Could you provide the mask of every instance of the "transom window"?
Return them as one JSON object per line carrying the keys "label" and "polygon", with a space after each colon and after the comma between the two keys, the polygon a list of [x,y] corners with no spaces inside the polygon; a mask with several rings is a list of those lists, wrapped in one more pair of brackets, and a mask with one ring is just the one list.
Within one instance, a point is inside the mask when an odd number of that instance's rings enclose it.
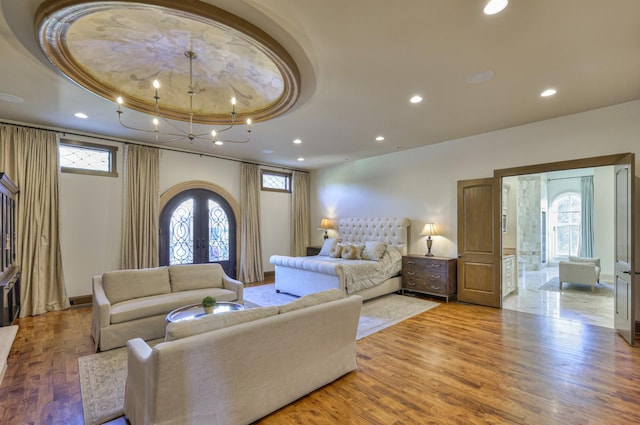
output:
{"label": "transom window", "polygon": [[291,192],[291,174],[287,173],[271,171],[267,170],[261,170],[261,190],[266,191]]}
{"label": "transom window", "polygon": [[579,249],[579,241],[581,218],[581,198],[579,194],[574,192],[567,192],[556,197],[551,205],[550,216],[550,224],[553,231],[553,253],[554,257],[565,257],[578,255]]}
{"label": "transom window", "polygon": [[64,140],[59,143],[59,158],[61,170],[63,172],[117,177],[116,158],[117,147],[113,146],[102,145]]}

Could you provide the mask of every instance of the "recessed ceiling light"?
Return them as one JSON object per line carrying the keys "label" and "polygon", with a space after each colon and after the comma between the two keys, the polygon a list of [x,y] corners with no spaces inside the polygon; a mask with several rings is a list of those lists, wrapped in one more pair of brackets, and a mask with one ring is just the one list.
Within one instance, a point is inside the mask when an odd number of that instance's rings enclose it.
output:
{"label": "recessed ceiling light", "polygon": [[301,144],[302,142],[302,140],[300,139],[296,139],[292,142],[295,144]]}
{"label": "recessed ceiling light", "polygon": [[83,119],[87,119],[88,117],[87,115],[81,112],[79,112],[74,114],[75,116],[75,117]]}
{"label": "recessed ceiling light", "polygon": [[224,144],[223,141],[218,140],[214,142],[216,144],[214,145],[221,146]]}
{"label": "recessed ceiling light", "polygon": [[410,102],[414,104],[416,104],[422,102],[423,98],[419,95],[414,95],[414,96],[410,98]]}
{"label": "recessed ceiling light", "polygon": [[544,90],[540,95],[540,96],[545,97],[547,97],[555,95],[557,92],[557,90],[552,88],[551,88]]}
{"label": "recessed ceiling light", "polygon": [[375,140],[379,142],[384,141],[385,138],[382,136],[377,136]]}
{"label": "recessed ceiling light", "polygon": [[17,96],[5,93],[0,93],[0,100],[10,103],[23,103],[24,101],[23,99]]}
{"label": "recessed ceiling light", "polygon": [[303,162],[304,160],[304,158],[302,157],[300,157],[296,159],[300,162]]}
{"label": "recessed ceiling light", "polygon": [[484,70],[486,71],[475,72],[477,73],[469,74],[467,77],[467,82],[471,84],[477,84],[485,82],[493,78],[495,74],[494,71],[490,70]]}
{"label": "recessed ceiling light", "polygon": [[505,9],[508,4],[508,0],[490,0],[486,5],[484,9],[484,13],[487,15],[493,15],[498,13]]}
{"label": "recessed ceiling light", "polygon": [[269,149],[265,149],[264,151],[263,149],[263,153],[268,154],[270,154],[274,152],[273,150]]}

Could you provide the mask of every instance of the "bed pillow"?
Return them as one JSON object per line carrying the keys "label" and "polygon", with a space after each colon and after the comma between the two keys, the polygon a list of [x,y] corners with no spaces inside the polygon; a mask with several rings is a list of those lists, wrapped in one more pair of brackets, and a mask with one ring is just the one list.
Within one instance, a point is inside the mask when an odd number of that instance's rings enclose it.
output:
{"label": "bed pillow", "polygon": [[386,246],[387,246],[385,242],[377,241],[367,241],[362,252],[361,256],[363,260],[379,261],[384,254],[386,250]]}
{"label": "bed pillow", "polygon": [[345,244],[342,250],[341,258],[351,260],[358,260],[362,259],[361,254],[364,248],[364,245],[355,245]]}
{"label": "bed pillow", "polygon": [[330,248],[328,256],[331,258],[341,258],[342,252],[344,246],[341,244],[337,244]]}
{"label": "bed pillow", "polygon": [[321,249],[318,255],[323,256],[329,256],[331,248],[337,245],[337,239],[335,238],[331,238],[325,240]]}

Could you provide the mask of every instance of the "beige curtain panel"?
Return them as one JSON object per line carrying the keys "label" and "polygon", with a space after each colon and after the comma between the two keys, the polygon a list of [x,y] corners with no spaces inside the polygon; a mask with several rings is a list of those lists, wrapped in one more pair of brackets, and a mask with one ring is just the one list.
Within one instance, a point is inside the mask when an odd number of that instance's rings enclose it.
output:
{"label": "beige curtain panel", "polygon": [[258,165],[242,163],[241,168],[240,191],[241,221],[241,247],[240,264],[238,276],[239,280],[245,283],[249,283],[264,280],[264,274],[262,264],[260,221],[260,171]]}
{"label": "beige curtain panel", "polygon": [[58,176],[59,171],[57,135],[53,132],[0,124],[0,170],[6,173],[16,184],[20,191],[16,199],[17,250],[16,263],[21,269],[21,305],[20,318],[68,308],[69,304],[64,281],[60,245],[60,226]]}
{"label": "beige curtain panel", "polygon": [[135,269],[159,266],[159,150],[155,148],[135,145],[129,145],[125,147],[126,157],[125,187],[126,189],[123,226],[122,269]]}
{"label": "beige curtain panel", "polygon": [[309,244],[310,238],[310,175],[305,172],[293,171],[292,200],[292,242],[291,244],[292,256],[306,256],[306,248]]}

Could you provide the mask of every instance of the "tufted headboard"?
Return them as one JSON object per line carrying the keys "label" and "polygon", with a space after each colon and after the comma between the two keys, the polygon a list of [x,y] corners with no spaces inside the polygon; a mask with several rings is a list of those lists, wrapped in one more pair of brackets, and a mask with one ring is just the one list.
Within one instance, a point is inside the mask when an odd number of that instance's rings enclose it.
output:
{"label": "tufted headboard", "polygon": [[338,228],[339,236],[343,242],[358,243],[363,243],[367,241],[382,241],[397,247],[404,256],[407,252],[407,243],[408,227],[410,223],[409,219],[405,218],[386,217],[384,218],[344,218],[340,219]]}

